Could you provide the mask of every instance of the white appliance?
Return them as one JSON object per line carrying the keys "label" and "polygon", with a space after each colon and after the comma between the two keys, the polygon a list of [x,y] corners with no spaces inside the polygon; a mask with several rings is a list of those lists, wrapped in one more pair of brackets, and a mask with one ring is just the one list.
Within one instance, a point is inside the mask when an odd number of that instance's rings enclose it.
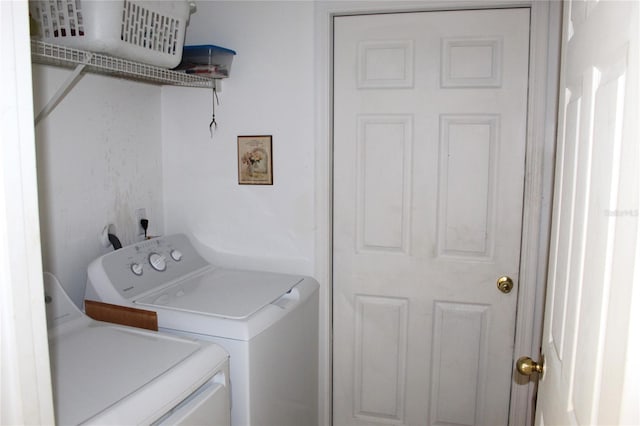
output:
{"label": "white appliance", "polygon": [[310,277],[262,272],[216,268],[200,256],[185,235],[178,234],[144,241],[109,253],[93,261],[89,267],[85,299],[151,310],[157,313],[160,330],[212,341],[224,347],[230,355],[231,401],[232,405],[231,420],[233,426],[312,426],[318,424],[318,283]]}
{"label": "white appliance", "polygon": [[84,315],[70,300],[55,277],[45,272],[44,280],[54,404],[56,424],[65,425],[90,424],[134,425],[145,424],[188,424],[228,426],[230,422],[228,354],[218,345],[160,333],[96,321]]}

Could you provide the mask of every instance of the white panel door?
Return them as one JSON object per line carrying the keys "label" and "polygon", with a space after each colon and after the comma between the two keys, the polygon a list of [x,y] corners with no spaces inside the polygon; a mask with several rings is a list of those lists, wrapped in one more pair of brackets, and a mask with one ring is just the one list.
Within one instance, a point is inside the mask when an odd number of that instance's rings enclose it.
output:
{"label": "white panel door", "polygon": [[638,301],[640,286],[638,221],[639,213],[640,170],[638,120],[638,57],[640,50],[638,39],[639,2],[635,1],[573,1],[564,3],[563,53],[554,209],[542,353],[545,359],[545,373],[540,383],[536,423],[553,425],[640,424],[640,400],[637,375],[638,329]]}
{"label": "white panel door", "polygon": [[[529,9],[516,9],[430,12],[336,17],[335,21],[334,94],[334,424],[340,426],[370,424],[441,425],[507,425],[508,415],[520,250],[527,107]],[[503,275],[511,277],[516,286],[509,294],[498,291],[496,280]]]}

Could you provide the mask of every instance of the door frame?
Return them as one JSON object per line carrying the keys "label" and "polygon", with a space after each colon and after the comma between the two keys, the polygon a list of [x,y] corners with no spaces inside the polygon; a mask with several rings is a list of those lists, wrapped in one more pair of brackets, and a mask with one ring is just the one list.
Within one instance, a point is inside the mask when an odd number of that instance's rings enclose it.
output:
{"label": "door frame", "polygon": [[0,243],[0,348],[2,362],[0,366],[0,424],[55,424],[43,283],[42,256],[40,238],[34,125],[30,43],[27,2],[0,1],[0,16],[2,24],[0,46],[3,58],[0,68],[3,84],[0,88],[0,177],[0,228],[5,236]]}
{"label": "door frame", "polygon": [[[314,3],[315,36],[314,40],[315,98],[315,221],[316,225],[314,275],[321,282],[320,307],[320,354],[319,425],[332,424],[332,283],[333,145],[333,80],[333,20],[336,16],[379,13],[526,7],[531,9],[529,64],[529,95],[527,113],[527,128],[521,258],[514,351],[514,359],[520,355],[537,355],[540,351],[553,189],[557,104],[561,25],[561,3],[552,1],[524,0],[502,1],[498,0],[466,1],[381,1],[370,2],[354,1],[334,2],[320,1]],[[533,423],[536,384],[514,373],[509,418],[509,425],[524,425]]]}

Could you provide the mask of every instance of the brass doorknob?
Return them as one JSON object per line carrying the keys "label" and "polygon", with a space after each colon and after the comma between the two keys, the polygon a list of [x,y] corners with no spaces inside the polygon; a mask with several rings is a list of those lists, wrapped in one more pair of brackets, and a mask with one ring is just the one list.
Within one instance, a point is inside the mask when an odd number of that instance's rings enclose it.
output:
{"label": "brass doorknob", "polygon": [[506,293],[510,293],[513,288],[514,284],[512,279],[510,277],[506,276],[501,276],[497,281],[497,288],[502,292],[506,294]]}
{"label": "brass doorknob", "polygon": [[517,360],[516,364],[516,368],[518,372],[524,375],[529,376],[535,373],[543,374],[543,370],[544,358],[542,358],[540,363],[535,362],[529,357],[522,357]]}

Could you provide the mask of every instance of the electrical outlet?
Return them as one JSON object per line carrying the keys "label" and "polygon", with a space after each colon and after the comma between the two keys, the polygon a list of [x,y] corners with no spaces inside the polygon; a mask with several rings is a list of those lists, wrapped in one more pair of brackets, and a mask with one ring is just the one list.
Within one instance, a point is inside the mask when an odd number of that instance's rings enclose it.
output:
{"label": "electrical outlet", "polygon": [[144,237],[145,232],[140,223],[141,219],[148,219],[145,208],[140,208],[135,210],[136,235],[141,239]]}

